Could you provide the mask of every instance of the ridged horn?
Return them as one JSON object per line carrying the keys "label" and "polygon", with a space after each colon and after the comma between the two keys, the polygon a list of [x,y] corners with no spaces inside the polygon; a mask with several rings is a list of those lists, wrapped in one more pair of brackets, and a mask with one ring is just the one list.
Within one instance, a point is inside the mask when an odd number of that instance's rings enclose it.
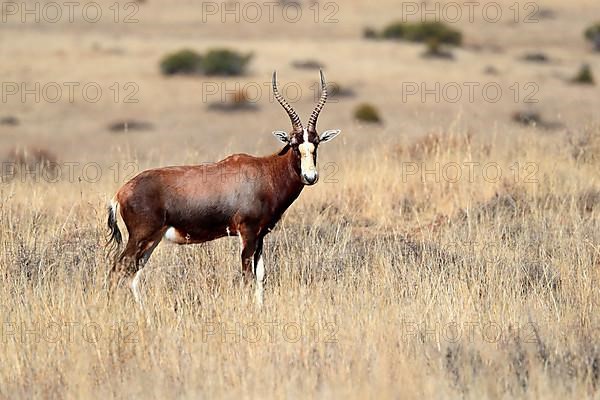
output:
{"label": "ridged horn", "polygon": [[322,70],[320,70],[320,74],[322,93],[319,102],[316,106],[310,117],[308,124],[308,130],[315,131],[316,133],[316,126],[319,115],[325,104],[328,96],[327,92],[325,79]]}
{"label": "ridged horn", "polygon": [[274,71],[272,83],[274,96],[287,113],[290,118],[294,131],[303,132],[303,127],[300,118],[296,112],[287,102],[279,92],[277,86],[277,78],[276,71]]}

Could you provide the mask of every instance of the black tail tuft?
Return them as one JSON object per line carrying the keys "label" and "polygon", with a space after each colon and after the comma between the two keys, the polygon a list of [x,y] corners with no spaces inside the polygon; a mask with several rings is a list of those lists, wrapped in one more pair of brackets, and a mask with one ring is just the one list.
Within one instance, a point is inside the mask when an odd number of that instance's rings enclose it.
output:
{"label": "black tail tuft", "polygon": [[115,254],[119,247],[122,243],[122,235],[119,229],[117,222],[117,207],[113,206],[108,206],[108,214],[107,225],[110,232],[106,246],[109,248],[109,254]]}

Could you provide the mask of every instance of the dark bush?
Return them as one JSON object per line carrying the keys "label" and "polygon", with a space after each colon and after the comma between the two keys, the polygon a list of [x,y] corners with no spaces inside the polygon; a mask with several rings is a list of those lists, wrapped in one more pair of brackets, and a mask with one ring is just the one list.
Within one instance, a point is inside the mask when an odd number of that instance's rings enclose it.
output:
{"label": "dark bush", "polygon": [[1,117],[0,120],[0,125],[15,126],[19,125],[19,121],[17,117],[11,116],[7,116],[5,117]]}
{"label": "dark bush", "polygon": [[149,122],[144,121],[132,120],[124,120],[122,121],[117,121],[109,124],[108,128],[111,132],[118,133],[126,133],[132,131],[146,131],[153,130],[154,128],[153,124]]}
{"label": "dark bush", "polygon": [[181,74],[193,74],[201,72],[201,64],[202,56],[192,50],[184,49],[167,55],[161,60],[160,66],[162,73],[166,75]]}
{"label": "dark bush", "polygon": [[539,113],[531,111],[518,111],[513,113],[512,117],[513,121],[526,126],[535,126],[539,125],[543,123],[542,119]]}
{"label": "dark bush", "polygon": [[185,49],[168,55],[163,58],[160,65],[162,73],[166,75],[181,74],[189,74],[220,75],[231,76],[244,74],[246,65],[251,60],[252,54],[243,55],[234,51],[226,49],[217,49],[209,50],[205,55],[199,54],[192,50]]}
{"label": "dark bush", "polygon": [[406,33],[407,29],[406,27],[406,23],[399,22],[395,22],[390,24],[383,29],[380,36],[386,39],[406,39]]}
{"label": "dark bush", "polygon": [[207,52],[202,58],[201,64],[203,73],[207,75],[223,75],[228,76],[243,75],[246,66],[252,57],[252,54],[243,55],[234,51],[226,49],[215,49]]}
{"label": "dark bush", "polygon": [[354,112],[354,117],[358,120],[363,122],[376,123],[381,123],[381,118],[376,108],[372,105],[367,103],[363,103],[356,108]]}
{"label": "dark bush", "polygon": [[483,72],[486,74],[491,75],[497,75],[499,74],[499,70],[494,66],[493,65],[490,65],[486,66]]}
{"label": "dark bush", "polygon": [[576,76],[571,80],[575,83],[582,84],[593,85],[595,84],[592,72],[590,66],[586,64],[583,64]]}
{"label": "dark bush", "polygon": [[523,61],[539,63],[547,63],[550,61],[548,56],[545,53],[541,52],[530,52],[532,53],[527,53],[522,56]]}
{"label": "dark bush", "polygon": [[537,127],[550,130],[553,129],[558,129],[563,127],[562,123],[555,121],[548,121],[543,118],[538,112],[529,110],[525,110],[523,111],[517,111],[512,114],[512,120],[517,123],[526,126]]}
{"label": "dark bush", "polygon": [[364,29],[363,33],[363,37],[369,39],[375,39],[379,37],[379,36],[377,32],[374,28],[368,27]]}
{"label": "dark bush", "polygon": [[586,39],[592,42],[594,45],[596,51],[600,51],[600,22],[598,22],[591,26],[586,29],[584,33]]}
{"label": "dark bush", "polygon": [[433,40],[437,40],[439,44],[444,44],[460,46],[462,42],[462,32],[451,28],[441,22],[426,22],[414,23],[394,22],[385,27],[381,35],[383,38],[404,40],[416,42],[427,42]]}
{"label": "dark bush", "polygon": [[306,59],[308,60],[299,60],[293,61],[291,65],[295,68],[300,69],[315,70],[324,69],[325,67],[322,63],[316,60],[310,59]]}

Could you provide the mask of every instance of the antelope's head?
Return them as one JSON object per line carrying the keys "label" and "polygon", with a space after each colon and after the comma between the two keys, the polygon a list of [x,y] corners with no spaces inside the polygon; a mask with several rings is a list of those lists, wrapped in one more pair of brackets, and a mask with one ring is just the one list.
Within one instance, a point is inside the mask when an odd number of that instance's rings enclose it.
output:
{"label": "antelope's head", "polygon": [[319,102],[316,106],[311,115],[308,123],[308,127],[304,128],[298,115],[294,109],[289,105],[279,92],[277,88],[276,76],[276,72],[273,73],[273,92],[275,97],[287,113],[290,118],[292,125],[292,131],[288,133],[284,131],[278,131],[272,132],[276,137],[293,151],[299,161],[299,167],[301,181],[306,185],[314,185],[318,180],[318,173],[316,164],[317,160],[317,149],[319,145],[332,139],[340,133],[339,129],[331,130],[327,130],[320,135],[317,130],[317,121],[320,113],[326,102],[327,98],[326,82],[322,70],[320,73],[322,92]]}

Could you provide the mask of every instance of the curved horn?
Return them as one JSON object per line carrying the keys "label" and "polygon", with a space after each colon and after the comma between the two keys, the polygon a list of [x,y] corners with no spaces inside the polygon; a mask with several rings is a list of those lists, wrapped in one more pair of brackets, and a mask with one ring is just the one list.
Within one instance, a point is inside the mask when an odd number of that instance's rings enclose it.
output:
{"label": "curved horn", "polygon": [[287,113],[289,115],[292,125],[293,129],[297,131],[303,131],[303,127],[300,118],[296,112],[287,102],[279,92],[277,86],[276,72],[274,70],[272,83],[273,87],[273,92],[274,96]]}
{"label": "curved horn", "polygon": [[318,117],[326,102],[328,96],[327,92],[325,79],[322,70],[320,70],[320,75],[322,91],[322,94],[318,104],[317,105],[311,115],[308,124],[308,129],[311,130],[316,131],[316,125]]}

